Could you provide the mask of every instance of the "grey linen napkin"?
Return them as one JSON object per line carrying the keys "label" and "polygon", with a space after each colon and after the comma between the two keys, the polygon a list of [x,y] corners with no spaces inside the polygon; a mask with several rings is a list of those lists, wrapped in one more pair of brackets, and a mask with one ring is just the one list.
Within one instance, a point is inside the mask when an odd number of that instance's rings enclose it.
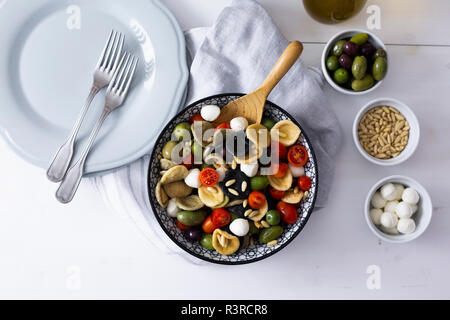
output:
{"label": "grey linen napkin", "polygon": [[[268,14],[259,4],[252,0],[234,0],[230,6],[223,9],[212,29],[197,29],[186,32],[186,44],[192,61],[190,81],[186,105],[204,97],[221,93],[251,92],[259,86],[289,43],[281,33]],[[342,135],[339,123],[323,91],[323,79],[319,69],[306,66],[300,59],[269,96],[269,100],[284,108],[299,121],[310,139],[317,157],[319,178],[319,189],[316,208],[325,207],[334,174],[333,158],[340,148]],[[182,253],[160,229],[151,211],[146,190],[146,181],[149,157],[145,157],[132,164],[102,176],[93,178],[94,182],[107,202],[114,208],[131,217],[150,240],[163,250],[170,246],[169,252]]]}

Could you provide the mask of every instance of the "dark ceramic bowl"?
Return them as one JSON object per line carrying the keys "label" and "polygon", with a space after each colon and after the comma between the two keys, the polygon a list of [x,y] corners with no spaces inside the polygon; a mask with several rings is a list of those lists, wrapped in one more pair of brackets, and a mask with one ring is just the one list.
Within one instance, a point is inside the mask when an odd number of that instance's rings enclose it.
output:
{"label": "dark ceramic bowl", "polygon": [[190,254],[196,257],[210,262],[222,264],[243,264],[257,261],[270,256],[279,251],[289,244],[301,231],[306,224],[313,210],[317,194],[318,182],[317,162],[313,150],[306,133],[298,122],[285,111],[276,105],[268,101],[265,107],[264,115],[269,117],[276,121],[287,120],[292,120],[295,124],[301,128],[302,132],[298,142],[307,148],[309,155],[309,159],[305,167],[305,172],[312,180],[312,186],[306,199],[302,203],[298,210],[299,217],[298,221],[294,224],[284,226],[284,232],[278,240],[278,244],[271,246],[260,244],[255,240],[255,245],[240,249],[236,253],[227,256],[205,249],[198,243],[187,240],[181,230],[176,227],[176,219],[169,217],[166,213],[165,209],[160,206],[156,200],[155,191],[160,175],[161,170],[158,156],[161,152],[164,145],[170,140],[173,129],[179,122],[189,121],[190,117],[198,113],[203,105],[211,104],[223,107],[228,103],[242,96],[242,94],[220,94],[200,100],[192,104],[183,110],[173,118],[163,130],[157,140],[151,156],[148,181],[148,190],[151,206],[158,222],[167,235],[180,247]]}

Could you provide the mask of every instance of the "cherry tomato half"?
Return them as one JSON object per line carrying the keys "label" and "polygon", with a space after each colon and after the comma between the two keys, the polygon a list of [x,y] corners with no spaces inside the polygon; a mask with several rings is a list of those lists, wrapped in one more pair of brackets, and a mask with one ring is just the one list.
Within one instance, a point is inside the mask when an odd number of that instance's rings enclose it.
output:
{"label": "cherry tomato half", "polygon": [[213,222],[212,217],[213,216],[208,216],[204,221],[202,224],[202,228],[205,233],[213,233],[216,228],[217,230],[217,228]]}
{"label": "cherry tomato half", "polygon": [[272,187],[270,187],[269,191],[273,199],[277,200],[281,200],[283,197],[285,193],[285,191],[280,191]]}
{"label": "cherry tomato half", "polygon": [[292,224],[296,222],[298,218],[298,214],[296,208],[292,205],[282,201],[278,203],[277,207],[277,211],[279,211],[282,221],[288,224]]}
{"label": "cherry tomato half", "polygon": [[188,230],[192,227],[188,226],[187,226],[183,224],[177,220],[177,227],[182,230]]}
{"label": "cherry tomato half", "polygon": [[312,182],[311,178],[307,176],[303,176],[299,178],[297,184],[300,190],[301,189],[303,191],[307,191],[311,188]]}
{"label": "cherry tomato half", "polygon": [[272,162],[274,159],[278,162],[283,159],[285,159],[287,154],[287,150],[285,146],[284,145],[277,141],[272,141],[271,146],[272,144],[272,150],[271,148],[272,156]]}
{"label": "cherry tomato half", "polygon": [[217,209],[213,210],[211,217],[212,217],[212,222],[215,227],[216,225],[216,228],[220,228],[225,226],[229,224],[231,220],[231,216],[228,211],[222,208]]}
{"label": "cherry tomato half", "polygon": [[190,118],[190,123],[194,123],[196,121],[204,121],[204,120],[201,115],[200,113],[199,113],[195,115]]}
{"label": "cherry tomato half", "polygon": [[304,166],[307,162],[309,157],[307,151],[305,147],[301,145],[294,145],[289,149],[288,154],[288,160],[290,164],[296,167],[300,167]]}
{"label": "cherry tomato half", "polygon": [[251,208],[255,209],[256,210],[261,208],[265,205],[266,201],[266,197],[265,196],[262,192],[258,191],[255,191],[251,192],[248,198],[248,202]]}
{"label": "cherry tomato half", "polygon": [[273,174],[272,175],[276,178],[283,178],[286,174],[289,167],[290,166],[286,163],[281,162],[281,163],[272,165],[272,170]]}
{"label": "cherry tomato half", "polygon": [[218,172],[214,169],[210,168],[206,168],[201,171],[199,176],[199,180],[201,184],[207,187],[211,187],[215,185],[219,182],[219,176]]}
{"label": "cherry tomato half", "polygon": [[229,123],[228,122],[224,122],[226,123],[223,123],[216,127],[217,130],[222,129],[231,129],[231,127]]}

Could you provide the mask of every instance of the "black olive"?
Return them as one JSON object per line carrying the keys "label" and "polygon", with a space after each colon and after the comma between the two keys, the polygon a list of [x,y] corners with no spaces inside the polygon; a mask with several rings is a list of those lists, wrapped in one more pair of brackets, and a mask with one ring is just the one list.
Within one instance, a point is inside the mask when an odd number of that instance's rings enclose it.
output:
{"label": "black olive", "polygon": [[246,210],[245,209],[242,204],[238,204],[240,205],[231,206],[226,208],[228,211],[235,214],[241,218],[245,218],[244,214]]}
{"label": "black olive", "polygon": [[[251,191],[250,180],[241,170],[237,169],[238,170],[228,170],[223,181],[219,183],[220,188],[221,188],[225,195],[229,197],[230,201],[240,199],[246,199],[249,195]],[[227,182],[234,180],[236,181],[232,185],[226,186]],[[244,191],[242,191],[242,186],[245,185],[244,181],[247,185]],[[231,192],[230,190],[235,190]]]}
{"label": "black olive", "polygon": [[233,206],[225,208],[230,212],[235,214],[241,218],[247,219],[245,216],[245,212],[250,209],[254,210],[248,205],[248,203],[246,207],[243,206],[243,204]]}
{"label": "black olive", "polygon": [[233,155],[239,157],[243,157],[249,153],[250,149],[250,142],[246,137],[246,133],[243,131],[240,131],[236,132],[231,132],[227,134],[226,139],[226,150]]}
{"label": "black olive", "polygon": [[278,201],[272,198],[267,188],[263,193],[265,195],[268,206],[268,210],[275,209],[277,209],[276,208]]}

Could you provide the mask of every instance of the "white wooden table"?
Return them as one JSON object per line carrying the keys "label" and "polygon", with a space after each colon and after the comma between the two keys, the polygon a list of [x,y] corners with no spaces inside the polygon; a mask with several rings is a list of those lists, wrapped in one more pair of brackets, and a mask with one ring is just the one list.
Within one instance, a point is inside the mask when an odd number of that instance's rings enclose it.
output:
{"label": "white wooden table", "polygon": [[[241,299],[372,298],[376,299],[407,298],[450,298],[450,138],[450,42],[449,23],[450,0],[369,0],[368,5],[378,5],[381,9],[381,30],[374,30],[388,45],[390,60],[390,73],[382,87],[367,96],[351,98],[326,89],[344,130],[345,140],[341,153],[336,159],[337,168],[335,181],[328,207],[312,216],[304,230],[294,242],[275,256],[258,263],[234,267],[212,265],[198,266],[186,262],[181,258],[164,254],[144,239],[131,222],[104,205],[89,183],[83,183],[76,198],[70,206],[59,205],[54,198],[55,186],[46,181],[43,170],[31,166],[19,158],[9,149],[4,141],[0,142],[0,298],[120,298]],[[369,231],[363,216],[363,202],[368,190],[376,180],[391,174],[405,174],[417,179],[428,189],[434,204],[434,216],[430,226],[422,237],[408,244],[397,245],[381,242]],[[382,96],[393,97],[404,101],[414,110],[420,121],[422,137],[416,153],[403,165],[387,168],[378,167],[363,159],[354,146],[351,135],[351,124],[359,108],[369,100]],[[304,11],[301,0],[261,0],[262,5],[269,11],[287,37],[305,42],[304,61],[318,66],[323,45],[335,33],[344,28],[365,28],[368,14],[363,12],[353,19],[335,26],[322,25],[312,20]],[[222,8],[228,4],[229,0],[165,0],[166,5],[172,10],[184,29],[211,25]],[[380,271],[380,290],[367,287],[368,267],[376,265]]]}

